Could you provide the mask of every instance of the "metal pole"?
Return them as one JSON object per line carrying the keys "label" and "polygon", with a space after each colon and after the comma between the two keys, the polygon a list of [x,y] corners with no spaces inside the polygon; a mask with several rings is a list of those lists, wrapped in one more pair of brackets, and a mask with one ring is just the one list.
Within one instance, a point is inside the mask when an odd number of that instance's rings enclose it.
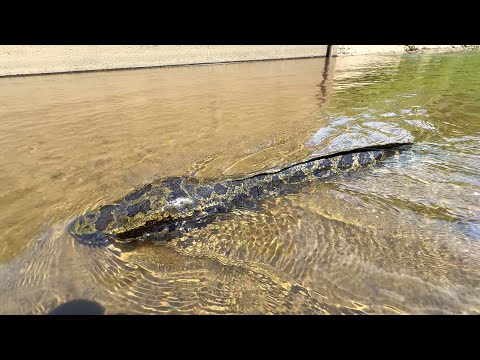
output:
{"label": "metal pole", "polygon": [[326,56],[328,58],[332,57],[332,49],[333,45],[327,45],[327,49]]}

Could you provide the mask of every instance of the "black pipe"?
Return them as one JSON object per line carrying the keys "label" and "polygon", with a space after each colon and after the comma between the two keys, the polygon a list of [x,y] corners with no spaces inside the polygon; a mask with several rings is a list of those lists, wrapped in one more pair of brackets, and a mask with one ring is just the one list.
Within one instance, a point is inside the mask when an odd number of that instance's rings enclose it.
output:
{"label": "black pipe", "polygon": [[333,45],[327,45],[327,48],[326,57],[332,57],[332,51]]}

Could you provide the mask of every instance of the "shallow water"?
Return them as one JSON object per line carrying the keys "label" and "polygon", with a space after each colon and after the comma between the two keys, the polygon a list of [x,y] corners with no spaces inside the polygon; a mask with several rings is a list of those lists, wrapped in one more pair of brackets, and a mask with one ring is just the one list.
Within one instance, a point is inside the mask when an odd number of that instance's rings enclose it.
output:
{"label": "shallow water", "polygon": [[[478,51],[457,53],[343,57],[330,60],[311,59],[110,72],[9,78],[0,79],[0,309],[0,313],[48,313],[69,300],[82,299],[99,302],[106,313],[298,313],[302,314],[399,313],[479,313],[480,307],[480,80]],[[160,177],[190,175],[206,179],[235,178],[286,165],[314,156],[370,145],[410,140],[416,143],[400,155],[381,164],[309,185],[302,192],[264,201],[259,210],[246,210],[189,234],[189,247],[177,240],[164,245],[141,244],[127,248],[91,248],[80,244],[64,230],[73,217],[121,198],[131,190]]]}

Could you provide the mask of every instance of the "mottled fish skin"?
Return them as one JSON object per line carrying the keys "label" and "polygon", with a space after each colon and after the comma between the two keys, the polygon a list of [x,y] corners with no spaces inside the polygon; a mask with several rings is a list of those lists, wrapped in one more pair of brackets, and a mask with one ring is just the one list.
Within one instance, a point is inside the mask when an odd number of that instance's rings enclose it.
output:
{"label": "mottled fish skin", "polygon": [[238,180],[228,180],[211,183],[202,183],[198,179],[189,177],[173,177],[154,182],[130,193],[117,203],[104,206],[94,212],[79,216],[69,226],[70,233],[82,243],[101,247],[113,241],[126,242],[136,239],[145,238],[158,241],[166,241],[183,232],[203,226],[237,209],[254,208],[264,199],[286,194],[297,191],[307,183],[362,166],[374,164],[388,157],[399,153],[401,147],[407,143],[386,145],[375,148],[366,148],[330,155],[296,164],[275,172],[260,174]]}

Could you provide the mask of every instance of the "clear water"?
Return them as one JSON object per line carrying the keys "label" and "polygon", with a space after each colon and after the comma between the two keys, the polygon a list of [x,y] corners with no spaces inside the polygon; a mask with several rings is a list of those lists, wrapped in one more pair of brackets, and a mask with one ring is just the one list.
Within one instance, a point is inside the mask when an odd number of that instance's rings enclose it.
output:
{"label": "clear water", "polygon": [[[341,57],[326,63],[324,58],[115,72],[0,78],[0,313],[46,314],[70,300],[81,299],[98,302],[106,313],[245,313],[250,314],[479,313],[480,305],[480,54],[473,52]],[[261,209],[240,212],[233,218],[210,225],[195,232],[195,246],[183,247],[173,242],[166,245],[139,245],[126,251],[115,248],[89,248],[78,243],[65,232],[66,224],[79,214],[114,201],[151,180],[168,176],[192,175],[206,179],[232,178],[290,164],[312,156],[361,146],[414,139],[415,144],[401,156],[371,167],[310,185],[301,192],[263,202]]]}

